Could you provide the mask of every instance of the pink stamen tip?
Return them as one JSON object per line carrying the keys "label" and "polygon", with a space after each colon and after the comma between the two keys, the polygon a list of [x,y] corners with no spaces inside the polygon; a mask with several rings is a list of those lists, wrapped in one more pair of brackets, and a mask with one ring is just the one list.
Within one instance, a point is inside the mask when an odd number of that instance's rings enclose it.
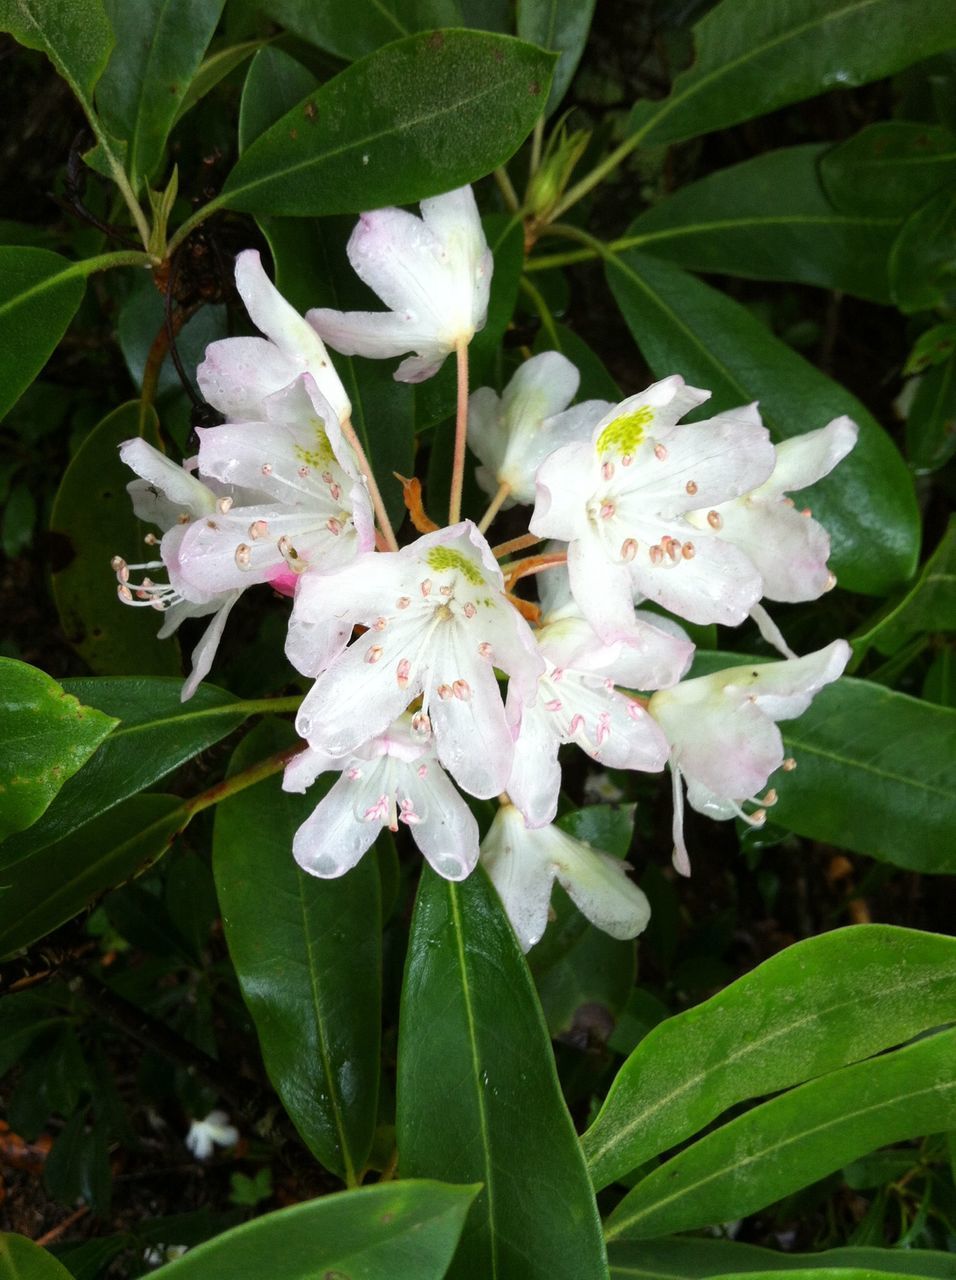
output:
{"label": "pink stamen tip", "polygon": [[634,699],[628,698],[626,701],[626,708],[628,716],[632,719],[636,721],[640,719],[643,712],[641,705]]}
{"label": "pink stamen tip", "polygon": [[685,486],[687,494],[693,496],[698,492],[698,486],[696,482],[692,480],[688,480]]}
{"label": "pink stamen tip", "polygon": [[474,617],[477,612],[477,608],[471,601],[465,604],[463,611],[466,617],[470,619]]}
{"label": "pink stamen tip", "polygon": [[621,463],[623,467],[628,467],[632,464],[633,460],[632,455],[628,454],[624,454],[621,459]]}
{"label": "pink stamen tip", "polygon": [[448,700],[454,696],[454,692],[452,686],[445,684],[440,684],[437,690],[440,700]]}
{"label": "pink stamen tip", "polygon": [[689,541],[684,543],[681,549],[681,554],[685,560],[689,560],[693,558],[695,554],[695,548],[692,542]]}
{"label": "pink stamen tip", "polygon": [[649,554],[652,565],[659,565],[663,561],[664,553],[660,545],[655,545],[650,548]]}
{"label": "pink stamen tip", "polygon": [[601,518],[608,519],[614,516],[616,510],[615,503],[608,501],[601,504],[600,513]]}
{"label": "pink stamen tip", "polygon": [[602,466],[602,475],[605,480],[609,481],[614,476],[614,467],[613,463],[609,461],[605,461]]}
{"label": "pink stamen tip", "polygon": [[471,700],[472,692],[469,683],[463,679],[458,679],[454,681],[452,688],[455,698],[466,702]]}
{"label": "pink stamen tip", "polygon": [[654,446],[654,456],[660,461],[664,461],[668,456],[668,449],[662,444],[659,443]]}
{"label": "pink stamen tip", "polygon": [[411,602],[410,598],[406,596],[402,596],[397,599],[396,606],[399,609],[404,609],[408,607]]}
{"label": "pink stamen tip", "polygon": [[609,735],[611,731],[610,726],[610,713],[602,713],[599,718],[596,734],[596,742],[599,747]]}
{"label": "pink stamen tip", "polygon": [[552,699],[544,705],[547,711],[554,712],[560,711],[563,705],[562,701],[559,699]]}
{"label": "pink stamen tip", "polygon": [[426,579],[422,581],[420,588],[422,596],[427,598],[430,594],[432,589],[432,583],[430,579]]}
{"label": "pink stamen tip", "polygon": [[485,641],[478,644],[478,652],[481,657],[491,660],[492,655],[492,647],[490,643]]}
{"label": "pink stamen tip", "polygon": [[261,471],[264,476],[271,476],[273,469],[272,465],[268,463],[263,463],[261,469]]}
{"label": "pink stamen tip", "polygon": [[632,562],[636,556],[638,549],[638,544],[636,540],[632,538],[626,538],[622,544],[621,551],[621,558],[626,562]]}
{"label": "pink stamen tip", "polygon": [[419,765],[416,771],[417,775],[420,779],[425,779],[428,772],[428,768],[427,764],[423,763]]}
{"label": "pink stamen tip", "polygon": [[249,537],[254,541],[267,535],[268,530],[268,522],[263,519],[259,519],[252,522],[249,527]]}
{"label": "pink stamen tip", "polygon": [[402,659],[397,666],[396,675],[396,679],[399,687],[404,689],[408,685],[410,677],[410,661],[407,659]]}
{"label": "pink stamen tip", "polygon": [[342,530],[342,524],[336,517],[330,517],[327,522],[327,527],[330,533],[334,536],[338,536]]}
{"label": "pink stamen tip", "polygon": [[251,562],[251,548],[246,544],[242,543],[236,548],[235,555],[235,562],[238,568],[243,569],[249,569]]}
{"label": "pink stamen tip", "polygon": [[580,731],[584,728],[585,721],[582,715],[576,714],[572,719],[569,726],[569,730],[572,735]]}
{"label": "pink stamen tip", "polygon": [[351,766],[346,772],[346,776],[348,780],[353,781],[360,779],[362,775],[360,769]]}
{"label": "pink stamen tip", "polygon": [[718,530],[722,527],[723,523],[722,517],[720,515],[716,510],[709,510],[707,517],[707,521],[711,528]]}
{"label": "pink stamen tip", "polygon": [[365,662],[370,665],[378,662],[383,654],[383,647],[378,645],[373,645],[368,651],[365,658]]}
{"label": "pink stamen tip", "polygon": [[380,632],[386,628],[387,624],[387,619],[383,616],[379,616],[373,624],[373,629]]}

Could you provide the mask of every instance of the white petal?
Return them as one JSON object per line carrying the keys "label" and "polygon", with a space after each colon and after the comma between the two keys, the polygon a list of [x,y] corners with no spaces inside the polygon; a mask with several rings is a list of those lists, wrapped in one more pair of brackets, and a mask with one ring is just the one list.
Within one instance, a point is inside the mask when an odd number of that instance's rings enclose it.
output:
{"label": "white petal", "polygon": [[616,454],[635,454],[637,446],[650,434],[656,435],[674,425],[679,419],[710,398],[711,392],[688,386],[680,375],[670,375],[609,409],[593,430],[594,445],[601,456]]}
{"label": "white petal", "polygon": [[558,449],[544,461],[537,471],[535,508],[528,527],[536,536],[570,541],[577,536],[584,519],[584,507],[593,486],[591,481],[595,471],[594,449],[586,444],[571,444]]}
{"label": "white petal", "polygon": [[[520,811],[529,827],[539,827],[552,822],[556,816],[560,792],[561,770],[558,760],[559,739],[552,727],[550,714],[541,706],[540,700],[534,707],[520,709],[520,726],[515,740],[512,770],[505,789],[513,803]],[[513,724],[519,713],[519,702],[509,688],[508,701],[508,720]]]}
{"label": "white petal", "polygon": [[[374,785],[370,790],[364,778],[353,781],[343,774],[306,821],[297,831],[293,840],[293,856],[300,867],[309,874],[324,878],[337,878],[355,866],[377,837],[383,824],[380,820],[364,820],[356,815],[356,807],[365,808],[374,802]],[[372,782],[379,778],[379,770],[372,772]]]}
{"label": "white petal", "polygon": [[830,550],[829,536],[821,525],[782,499],[746,497],[719,508],[722,521],[720,538],[742,549],[762,575],[764,586],[763,593],[768,599],[785,602],[797,602],[818,599],[831,584],[827,561]]}
{"label": "white petal", "polygon": [[[732,626],[739,625],[762,595],[763,583],[757,569],[745,554],[730,544],[675,523],[670,533],[682,544],[691,543],[695,552],[689,560],[681,555],[676,562],[665,556],[654,564],[648,547],[642,545],[630,566],[635,587],[642,595],[681,617],[698,624],[719,623]],[[694,536],[687,539],[686,532],[692,532]]]}
{"label": "white petal", "polygon": [[510,430],[502,411],[502,404],[496,392],[491,387],[480,387],[469,395],[467,432],[469,447],[492,476],[488,491],[493,494],[498,485],[497,474],[504,459],[510,437]]}
{"label": "white petal", "polygon": [[389,358],[411,351],[425,353],[441,362],[451,348],[438,342],[432,326],[424,324],[416,317],[404,312],[345,312],[328,309],[316,309],[309,311],[307,319],[335,350],[349,356],[356,355],[371,358]]}
{"label": "white petal", "polygon": [[779,494],[796,492],[815,483],[828,474],[855,446],[859,433],[858,425],[850,417],[842,416],[833,420],[824,427],[783,441],[776,449],[776,466],[772,475],[763,487],[763,491]]}
{"label": "white petal", "polygon": [[398,799],[412,801],[408,816],[400,815],[399,820],[407,823],[416,843],[435,871],[446,879],[462,880],[472,871],[478,859],[479,839],[477,823],[471,811],[436,761],[432,759],[424,759],[406,766],[403,782],[399,784]]}
{"label": "white petal", "polygon": [[294,380],[301,372],[298,365],[269,341],[255,337],[237,337],[218,340],[207,347],[204,360],[197,369],[197,381],[204,399],[225,415],[231,421],[255,420],[261,416],[263,400]]}
{"label": "white petal", "polygon": [[423,223],[436,237],[446,254],[450,272],[455,277],[455,290],[459,298],[458,306],[462,315],[469,315],[471,332],[479,331],[485,324],[493,267],[493,257],[488,247],[471,187],[466,186],[438,196],[423,200],[420,205]]}
{"label": "white petal", "polygon": [[775,720],[788,720],[799,716],[807,709],[815,694],[842,674],[853,652],[845,640],[836,640],[826,647],[800,658],[748,667],[726,673],[736,689],[745,690],[748,697],[754,698],[760,710]]}
{"label": "white petal", "polygon": [[350,263],[363,281],[372,289],[391,311],[410,313],[433,334],[438,334],[443,320],[442,309],[449,286],[443,247],[438,238],[419,217],[397,208],[385,208],[362,214],[348,242],[347,251]]}
{"label": "white petal", "polygon": [[611,643],[629,636],[634,627],[633,588],[629,566],[622,562],[613,563],[607,556],[602,545],[588,528],[583,537],[571,543],[568,549],[568,566],[570,586],[575,600],[584,616],[605,643]]}
{"label": "white petal", "polygon": [[549,850],[556,872],[556,878],[578,908],[597,928],[620,940],[632,938],[645,929],[650,917],[650,906],[643,892],[628,878],[624,863],[596,850],[552,827],[543,830],[551,838]]}
{"label": "white petal", "polygon": [[322,773],[343,767],[343,761],[339,758],[331,757],[327,753],[316,751],[307,745],[290,759],[283,772],[282,791],[303,794],[317,779]]}
{"label": "white petal", "polygon": [[[504,791],[510,773],[514,747],[505,717],[501,693],[491,663],[479,655],[476,648],[472,653],[453,628],[446,646],[435,651],[429,674],[426,703],[435,734],[436,748],[440,761],[466,792],[479,798],[490,798]],[[455,690],[450,696],[439,694],[438,689]]]}
{"label": "white petal", "polygon": [[[193,517],[214,510],[215,498],[206,486],[181,466],[175,463],[140,437],[121,443],[119,450],[121,460],[139,476],[159,491],[175,507]],[[140,518],[151,518],[147,515]]]}
{"label": "white petal", "polygon": [[191,672],[184,685],[181,694],[181,699],[184,703],[191,697],[210,670],[232,607],[239,598],[241,591],[236,591],[228,596],[213,617],[191,654]]}
{"label": "white petal", "polygon": [[551,861],[528,842],[523,818],[515,807],[508,805],[499,809],[481,846],[481,860],[500,898],[522,948],[526,953],[542,936],[546,928],[554,873]]}

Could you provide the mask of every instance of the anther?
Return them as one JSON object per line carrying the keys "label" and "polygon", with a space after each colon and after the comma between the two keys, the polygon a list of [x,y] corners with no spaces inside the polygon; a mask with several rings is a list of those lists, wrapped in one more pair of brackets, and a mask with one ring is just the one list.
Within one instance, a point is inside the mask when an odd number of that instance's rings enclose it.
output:
{"label": "anther", "polygon": [[664,555],[661,545],[655,545],[650,548],[649,555],[652,565],[658,565],[662,562]]}
{"label": "anther", "polygon": [[126,568],[126,562],[120,555],[114,555],[110,562],[111,568],[118,573]]}
{"label": "anther", "polygon": [[452,687],[455,698],[466,702],[471,700],[472,694],[470,686],[466,680],[460,678],[455,680]]}
{"label": "anther", "polygon": [[776,804],[778,799],[778,793],[774,788],[770,788],[760,801],[761,805],[769,808]]}
{"label": "anther", "polygon": [[374,630],[381,632],[387,627],[387,619],[383,616],[379,616],[372,625]]}
{"label": "anther", "polygon": [[563,705],[562,701],[559,699],[553,699],[546,703],[545,704],[545,709],[551,712],[555,712],[560,711]]}
{"label": "anther", "polygon": [[572,719],[569,726],[569,731],[572,735],[584,728],[585,721],[582,715],[576,714]]}
{"label": "anther", "polygon": [[259,519],[252,522],[249,527],[248,534],[250,538],[254,541],[266,536],[268,529],[268,522],[262,519]]}
{"label": "anther", "polygon": [[426,598],[430,595],[432,588],[432,584],[431,580],[426,578],[426,579],[422,581],[420,588],[422,596]]}
{"label": "anther", "polygon": [[362,777],[361,770],[355,767],[351,767],[346,772],[347,779],[354,782]]}
{"label": "anther", "polygon": [[638,548],[638,544],[636,540],[632,538],[626,538],[622,544],[620,554],[622,559],[626,562],[633,561],[637,553]]}
{"label": "anther", "polygon": [[625,467],[629,467],[632,463],[633,459],[632,455],[628,454],[624,454],[621,459],[621,465]]}
{"label": "anther", "polygon": [[602,503],[600,510],[600,516],[604,519],[610,519],[615,513],[616,508],[614,502],[606,501]]}
{"label": "anther", "polygon": [[609,461],[605,461],[602,466],[602,475],[605,480],[608,481],[614,476],[614,467],[613,463]]}
{"label": "anther", "polygon": [[668,452],[667,448],[662,444],[659,443],[654,446],[654,456],[660,461],[667,460]]}
{"label": "anther", "polygon": [[149,533],[144,536],[144,544],[151,546],[155,546],[160,544],[160,538],[153,533]]}
{"label": "anther", "polygon": [[423,779],[427,776],[428,770],[427,764],[423,763],[416,770],[418,778]]}
{"label": "anther", "polygon": [[261,471],[264,476],[271,476],[273,469],[272,465],[268,463],[263,463],[261,469]]}
{"label": "anther", "polygon": [[721,515],[715,510],[709,510],[707,517],[707,521],[711,528],[718,530],[722,528],[723,522]]}
{"label": "anther", "polygon": [[683,544],[681,549],[681,553],[684,559],[689,560],[693,558],[695,554],[695,548],[692,542],[688,541]]}
{"label": "anther", "polygon": [[783,770],[787,772],[791,772],[797,768],[797,761],[792,757],[787,757],[782,763]]}
{"label": "anther", "polygon": [[216,503],[217,511],[221,514],[227,514],[234,504],[233,499],[227,495],[218,499]]}
{"label": "anther", "polygon": [[117,586],[117,594],[121,600],[127,603],[132,603],[133,597],[129,587],[122,583]]}
{"label": "anther", "polygon": [[410,598],[406,596],[401,596],[396,601],[396,607],[399,609],[405,609],[411,604]]}
{"label": "anther", "polygon": [[698,486],[696,482],[692,480],[688,480],[685,487],[687,493],[692,496],[698,492]]}
{"label": "anther", "polygon": [[383,647],[378,645],[372,645],[365,656],[365,663],[372,665],[378,662],[383,654]]}
{"label": "anther", "polygon": [[837,584],[837,577],[832,571],[828,575],[827,581],[824,590],[827,592],[832,590]]}
{"label": "anther", "polygon": [[396,674],[396,679],[399,687],[403,689],[407,687],[410,677],[410,661],[407,659],[401,659],[397,667]]}
{"label": "anther", "polygon": [[440,700],[448,700],[454,696],[454,691],[451,685],[445,684],[440,684],[437,690]]}
{"label": "anther", "polygon": [[667,536],[665,547],[667,554],[672,561],[676,563],[681,558],[681,544],[674,538]]}
{"label": "anther", "polygon": [[762,808],[755,811],[751,816],[750,814],[748,820],[754,827],[760,827],[764,825],[767,817],[766,810]]}
{"label": "anther", "polygon": [[490,643],[486,641],[484,641],[478,644],[478,652],[481,657],[491,660],[492,655],[492,647]]}
{"label": "anther", "polygon": [[429,717],[424,711],[418,711],[412,718],[411,724],[413,732],[423,737],[427,737],[431,735],[431,725]]}
{"label": "anther", "polygon": [[439,593],[444,597],[451,597],[453,589],[451,585],[445,585],[439,588]]}
{"label": "anther", "polygon": [[237,547],[235,553],[235,562],[238,568],[243,569],[249,569],[251,562],[251,549],[246,543],[240,543]]}
{"label": "anther", "polygon": [[807,507],[802,509],[800,513],[803,517],[810,518],[812,515],[811,508]]}
{"label": "anther", "polygon": [[468,601],[463,608],[463,612],[466,617],[470,619],[476,615],[477,609],[473,602]]}

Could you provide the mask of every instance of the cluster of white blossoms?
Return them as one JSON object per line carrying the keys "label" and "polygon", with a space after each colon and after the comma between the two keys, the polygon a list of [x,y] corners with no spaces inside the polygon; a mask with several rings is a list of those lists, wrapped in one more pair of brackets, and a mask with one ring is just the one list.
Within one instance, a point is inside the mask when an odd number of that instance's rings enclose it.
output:
{"label": "cluster of white blossoms", "polygon": [[[760,825],[777,793],[763,790],[777,769],[791,769],[776,722],[802,714],[815,693],[842,673],[851,651],[842,639],[803,657],[793,655],[760,601],[812,601],[832,586],[827,533],[789,497],[827,474],[853,447],[858,429],[847,417],[774,446],[754,404],[682,424],[710,396],[673,375],[618,404],[574,401],[579,373],[563,355],[549,351],[524,361],[500,397],[488,387],[466,396],[467,344],[485,322],[493,264],[469,187],[422,203],[420,217],[392,208],[363,215],[347,247],[352,266],[391,309],[378,313],[295,312],[271,284],[253,250],[237,258],[236,284],[260,336],[212,343],[197,373],[201,391],[227,421],[200,431],[199,455],[178,466],[140,439],[124,443],[121,457],[140,477],[129,485],[136,513],[161,531],[148,537],[159,558],[138,566],[114,559],[121,599],[164,611],[163,636],[185,618],[212,615],[193,656],[185,698],[208,672],[229,611],[243,589],[263,583],[292,598],[285,652],[298,670],[315,681],[295,720],[306,746],[286,767],[285,789],[304,792],[323,772],[339,775],[294,839],[294,856],[310,874],[335,878],[355,865],[383,829],[405,826],[439,875],[462,880],[482,858],[525,950],[542,937],[555,878],[595,925],[622,939],[644,928],[649,906],[622,862],[573,839],[556,825],[561,780],[559,747],[574,742],[604,768],[672,772],[674,793],[674,861],[679,872],[690,873],[683,835],[684,794],[698,812]],[[370,358],[410,354],[394,376],[421,382],[455,352],[460,376],[455,458],[463,461],[465,437],[480,463],[477,478],[492,500],[480,523],[457,519],[462,469],[456,460],[450,522],[399,547],[350,419],[351,407],[325,346]],[[750,617],[785,657],[685,680],[695,647],[676,619],[735,627]],[[500,509],[533,504],[527,533],[493,547],[484,534]],[[502,803],[481,847],[477,821],[461,792]],[[538,600],[515,592],[534,577]]]}

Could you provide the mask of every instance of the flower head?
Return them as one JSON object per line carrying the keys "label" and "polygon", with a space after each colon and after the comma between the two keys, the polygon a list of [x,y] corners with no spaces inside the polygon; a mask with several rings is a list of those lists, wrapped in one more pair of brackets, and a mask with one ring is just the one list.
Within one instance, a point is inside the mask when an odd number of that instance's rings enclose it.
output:
{"label": "flower head", "polygon": [[618,939],[634,937],[646,927],[651,911],[645,895],[626,875],[628,865],[597,850],[552,825],[533,829],[527,828],[520,812],[512,805],[501,806],[481,846],[481,860],[497,890],[524,952],[541,939],[546,927],[553,883],[556,879],[582,913],[598,928]]}
{"label": "flower head", "polygon": [[206,400],[225,415],[229,422],[260,421],[264,400],[308,372],[341,422],[351,417],[351,404],[318,332],[280,294],[263,270],[258,252],[247,249],[236,258],[235,275],[237,289],[255,326],[266,336],[226,338],[210,344],[197,371],[197,381]]}
{"label": "flower head", "polygon": [[424,536],[399,551],[363,554],[344,570],[304,577],[299,586],[287,653],[314,671],[331,658],[329,652],[308,653],[317,633],[323,646],[331,628],[367,627],[366,631],[330,661],[299,709],[297,729],[313,748],[337,756],[349,755],[381,732],[421,695],[421,714],[434,730],[438,758],[466,791],[485,798],[501,792],[509,776],[513,747],[494,668],[505,670],[533,702],[536,680],[544,665],[527,624],[504,595],[502,574],[484,538],[469,520]]}
{"label": "flower head", "polygon": [[205,1160],[211,1155],[216,1146],[226,1148],[234,1146],[239,1142],[239,1131],[229,1123],[229,1116],[222,1110],[213,1110],[202,1120],[194,1120],[191,1124],[185,1140],[187,1146],[197,1160]]}
{"label": "flower head", "polygon": [[565,445],[546,460],[537,473],[537,501],[530,525],[533,534],[567,541],[571,589],[584,614],[602,638],[609,641],[626,634],[633,624],[633,597],[638,594],[693,622],[739,624],[762,594],[760,574],[746,555],[708,530],[698,530],[685,519],[687,511],[724,502],[756,487],[766,479],[774,467],[774,451],[754,405],[746,406],[694,424],[678,425],[678,419],[707,399],[709,393],[688,386],[674,375],[616,406],[595,426],[591,442]]}
{"label": "flower head", "polygon": [[[683,838],[683,796],[681,778],[687,779],[687,800],[696,810],[718,820],[737,816],[757,826],[765,820],[765,808],[775,799],[758,796],[771,774],[785,763],[783,740],[775,721],[792,719],[804,713],[816,693],[841,675],[852,653],[846,641],[838,640],[812,654],[779,662],[741,665],[687,681],[652,695],[648,708],[670,743],[670,763],[674,781],[675,810],[674,825],[675,867],[684,874],[689,874],[689,860]],[[745,813],[743,804],[757,805],[756,813]]]}
{"label": "flower head", "polygon": [[587,439],[596,422],[612,407],[607,401],[593,400],[568,409],[580,382],[579,370],[565,357],[556,351],[546,351],[526,360],[514,374],[500,399],[492,388],[481,387],[469,397],[468,442],[482,464],[475,475],[482,488],[492,496],[502,484],[511,490],[506,504],[535,502],[535,473],[549,454],[566,444]]}
{"label": "flower head", "polygon": [[387,359],[410,351],[417,353],[403,361],[394,375],[399,381],[420,382],[432,376],[456,347],[466,344],[485,323],[493,264],[470,186],[421,201],[421,218],[393,207],[362,214],[346,248],[354,270],[391,310],[384,312],[343,312],[321,308],[308,312],[308,321],[334,349],[345,354]]}
{"label": "flower head", "polygon": [[326,878],[340,876],[356,864],[385,826],[395,832],[404,823],[432,867],[445,878],[456,880],[467,877],[478,859],[478,828],[474,817],[435,758],[433,738],[423,718],[405,715],[347,759],[334,759],[309,747],[291,760],[286,769],[283,784],[286,791],[303,791],[321,773],[331,769],[342,770],[339,778],[296,834],[292,849],[297,862],[307,873]]}

